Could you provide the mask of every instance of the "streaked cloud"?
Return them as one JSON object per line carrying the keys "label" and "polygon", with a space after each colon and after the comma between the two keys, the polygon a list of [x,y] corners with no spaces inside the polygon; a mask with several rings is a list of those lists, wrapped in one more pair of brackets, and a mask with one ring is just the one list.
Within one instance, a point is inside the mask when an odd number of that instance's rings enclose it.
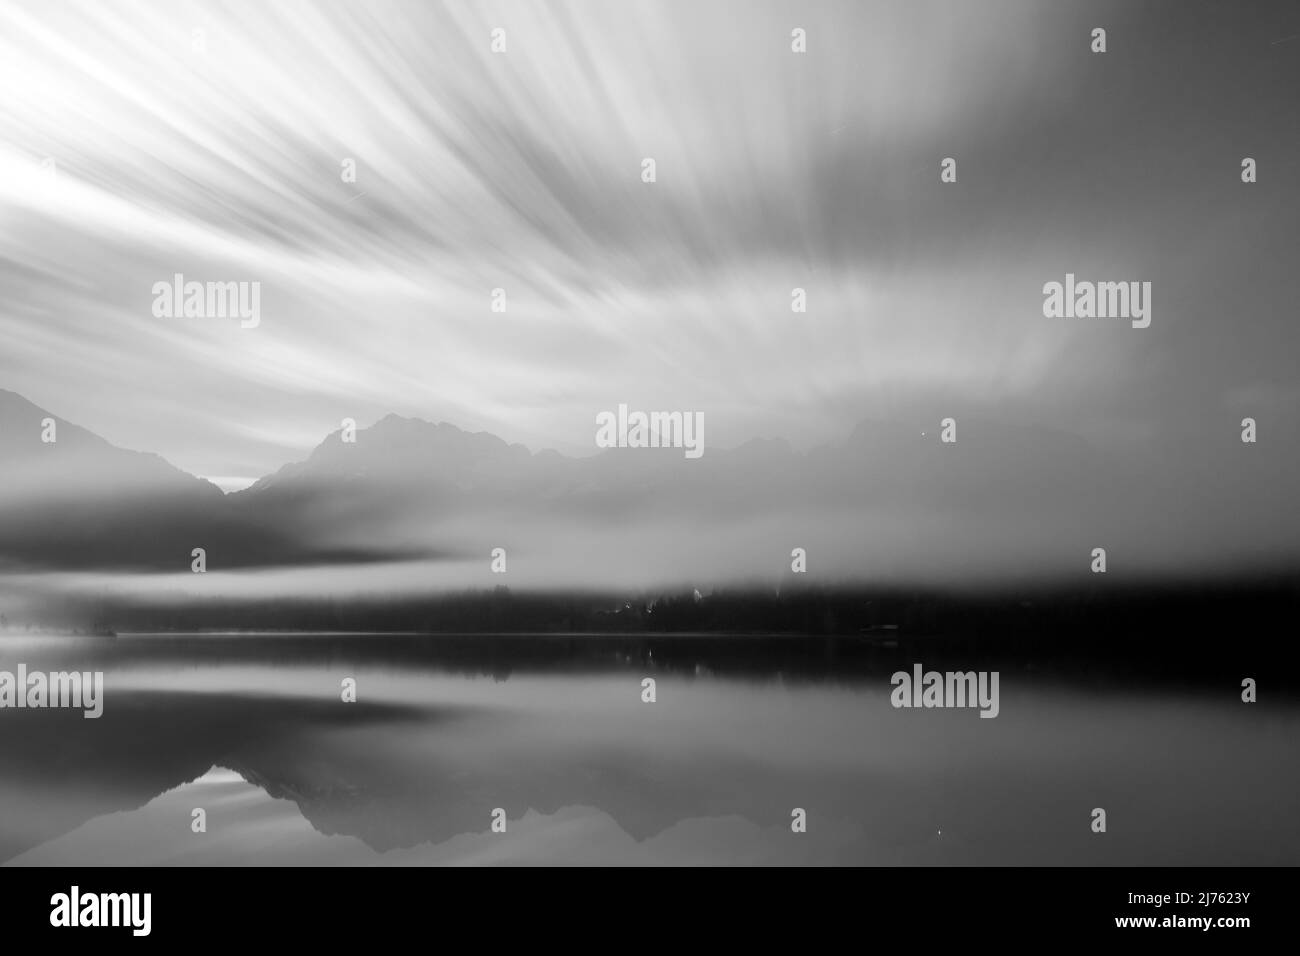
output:
{"label": "streaked cloud", "polygon": [[[1268,181],[1298,145],[1286,83],[1295,55],[1268,42],[1285,16],[1264,11],[1218,42],[1220,60],[1199,54],[1209,20],[1170,36],[1158,11],[1117,5],[1106,12],[1116,49],[1104,62],[1087,54],[1085,10],[1032,3],[597,3],[159,4],[6,4],[0,16],[0,267],[12,294],[0,314],[0,375],[7,386],[127,447],[154,449],[195,474],[263,474],[300,455],[347,416],[371,422],[389,411],[451,421],[536,446],[590,452],[592,413],[615,402],[703,409],[718,443],[780,433],[802,446],[845,436],[857,420],[934,399],[1121,441],[1201,412],[1224,413],[1228,394],[1287,394],[1279,347],[1295,341],[1281,320],[1275,282],[1289,267],[1266,249],[1295,248],[1296,218],[1259,190],[1232,193],[1237,153],[1260,153]],[[1040,286],[1067,271],[1155,280],[1157,321],[1146,336],[1041,319]],[[212,320],[155,320],[149,312],[151,284],[174,275],[263,282],[265,322],[254,332]],[[1240,134],[1230,145],[1201,135],[1206,115]],[[939,186],[938,161],[959,157],[959,184]],[[791,287],[808,288],[809,313],[789,313]],[[808,29],[809,54],[789,53],[789,30]],[[641,157],[657,159],[659,182],[639,182]],[[508,314],[488,312],[490,289],[508,292]],[[489,30],[506,29],[508,53],[490,53]],[[356,159],[358,182],[340,180],[343,159]],[[1295,397],[1274,413],[1297,417]],[[1223,318],[1224,296],[1242,317]]]}

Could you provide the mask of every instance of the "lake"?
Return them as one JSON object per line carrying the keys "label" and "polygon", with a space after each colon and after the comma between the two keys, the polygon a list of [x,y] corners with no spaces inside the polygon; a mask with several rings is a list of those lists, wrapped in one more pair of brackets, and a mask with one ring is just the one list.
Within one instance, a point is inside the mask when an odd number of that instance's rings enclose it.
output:
{"label": "lake", "polygon": [[[496,864],[1294,864],[1300,861],[1300,828],[1296,821],[1300,710],[1274,702],[1242,704],[1235,677],[1218,686],[1116,682],[1003,666],[997,719],[981,719],[974,709],[895,709],[889,701],[896,654],[857,639],[598,636],[207,634],[0,638],[0,668],[103,670],[104,715],[85,720],[79,710],[0,709],[0,860],[10,865]],[[1106,810],[1106,833],[1092,832],[1093,808]],[[643,679],[654,678],[655,702],[643,701]],[[347,678],[355,680],[356,702],[342,700]],[[807,832],[792,832],[795,810],[802,810]]]}

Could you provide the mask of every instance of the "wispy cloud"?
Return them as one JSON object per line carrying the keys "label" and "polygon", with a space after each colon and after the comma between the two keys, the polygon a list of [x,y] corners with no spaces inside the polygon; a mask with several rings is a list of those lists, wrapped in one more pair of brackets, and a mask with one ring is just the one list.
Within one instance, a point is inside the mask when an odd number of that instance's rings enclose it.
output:
{"label": "wispy cloud", "polygon": [[[1225,203],[1177,168],[1163,178],[1146,171],[1175,165],[1152,133],[1183,150],[1187,92],[1203,108],[1267,128],[1283,92],[1234,62],[1235,47],[1177,84],[1133,75],[1129,54],[1089,60],[1085,23],[1073,10],[1030,3],[971,4],[525,3],[327,5],[323,4],[7,4],[0,13],[0,264],[12,293],[0,310],[0,374],[8,385],[128,446],[156,449],[195,473],[267,472],[351,416],[372,420],[389,411],[450,420],[534,445],[589,451],[592,413],[615,399],[708,411],[716,442],[781,432],[803,445],[846,434],[855,420],[912,395],[946,395],[959,405],[997,405],[1068,428],[1123,432],[1124,416],[1169,416],[1178,377],[1139,340],[1040,319],[1039,287],[1065,271],[1119,266],[1161,278],[1160,347],[1220,357],[1230,334],[1198,300],[1195,278],[1207,260],[1243,285],[1256,267],[1248,250],[1198,242]],[[265,319],[256,331],[206,320],[156,320],[149,311],[152,284],[179,272],[194,278],[262,281]],[[1194,44],[1152,32],[1140,14],[1124,8],[1107,22],[1175,74]],[[1210,373],[1224,390],[1268,381],[1281,370],[1266,337],[1255,361],[1226,361]],[[1295,224],[1270,204],[1247,208],[1253,235],[1293,241]],[[1236,164],[1202,136],[1189,163]],[[962,162],[959,184],[940,187],[938,161],[953,154]],[[1258,275],[1238,301],[1266,313]],[[809,312],[789,312],[793,286],[808,288]],[[809,53],[790,53],[792,27],[808,30]],[[508,313],[489,312],[491,289],[507,290]],[[657,159],[658,183],[640,182],[640,160]],[[507,53],[490,52],[494,27],[506,30]],[[1120,416],[1108,403],[1116,395],[1135,396]],[[344,159],[356,161],[357,182],[340,177]],[[1286,146],[1276,137],[1238,150]],[[1134,209],[1135,179],[1148,212]]]}

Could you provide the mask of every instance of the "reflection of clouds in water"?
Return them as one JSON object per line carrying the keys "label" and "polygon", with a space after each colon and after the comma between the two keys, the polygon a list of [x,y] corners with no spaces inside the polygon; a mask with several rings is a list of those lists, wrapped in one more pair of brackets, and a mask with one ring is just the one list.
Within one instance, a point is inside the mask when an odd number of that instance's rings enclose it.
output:
{"label": "reflection of clouds in water", "polygon": [[[106,661],[106,714],[94,733],[30,715],[25,723],[0,722],[0,806],[11,852],[19,862],[383,863],[493,862],[1239,863],[1245,846],[1257,862],[1278,863],[1296,852],[1296,832],[1285,827],[1299,780],[1292,760],[1297,714],[1240,707],[1214,692],[1095,698],[1063,691],[1045,695],[1008,670],[997,720],[981,720],[975,710],[897,711],[888,705],[888,674],[857,684],[693,677],[639,666],[591,673],[515,671],[505,680],[421,668],[420,663],[351,667],[364,637],[352,646],[321,641],[318,653],[288,641],[189,639],[172,645],[159,638],[110,642],[120,658]],[[1127,823],[1108,841],[1089,841],[1086,810],[1102,805]],[[223,654],[286,655],[279,663],[224,663],[202,659],[215,643]],[[488,833],[492,808],[504,806],[512,822],[507,838]],[[1232,819],[1233,840],[1205,835],[1204,818]],[[344,675],[358,678],[359,704],[342,704],[338,692]],[[209,834],[189,834],[190,810],[200,805],[208,811]],[[809,833],[789,833],[789,813],[794,806],[809,810]],[[640,702],[640,677],[655,674],[659,701]],[[83,655],[89,642],[67,642],[65,653]]]}
{"label": "reflection of clouds in water", "polygon": [[577,755],[587,746],[624,754],[673,747],[676,754],[782,765],[797,770],[847,768],[860,761],[907,759],[896,738],[881,733],[881,721],[890,717],[887,676],[882,676],[875,689],[699,678],[654,671],[660,703],[646,706],[640,699],[641,668],[610,675],[551,675],[516,673],[504,681],[485,675],[469,677],[437,671],[397,672],[340,662],[335,666],[266,668],[260,666],[163,664],[107,670],[105,680],[109,695],[146,693],[226,695],[345,705],[340,701],[341,679],[356,677],[358,700],[367,705],[430,711],[458,717],[452,740],[419,719],[387,730],[383,738],[366,745],[377,752],[391,751],[394,760],[413,759],[424,751],[445,754],[449,748],[472,764],[505,758],[533,761],[536,753]]}

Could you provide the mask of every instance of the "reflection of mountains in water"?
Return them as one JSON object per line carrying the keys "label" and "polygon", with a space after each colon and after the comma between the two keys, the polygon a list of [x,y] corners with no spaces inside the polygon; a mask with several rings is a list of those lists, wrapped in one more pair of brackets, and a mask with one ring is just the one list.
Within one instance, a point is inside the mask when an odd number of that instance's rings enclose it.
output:
{"label": "reflection of mountains in water", "polygon": [[[443,842],[459,834],[484,832],[491,808],[502,807],[513,821],[531,810],[546,816],[572,806],[598,806],[629,836],[642,842],[689,818],[738,816],[761,827],[777,826],[790,806],[815,806],[820,816],[859,821],[878,803],[899,838],[914,842],[929,832],[929,810],[915,800],[916,783],[856,758],[828,765],[819,783],[805,771],[785,774],[749,752],[724,746],[706,760],[684,763],[682,737],[658,742],[654,734],[623,746],[581,747],[581,723],[542,725],[550,744],[579,740],[573,750],[527,749],[534,718],[523,707],[523,690],[501,688],[501,707],[421,698],[421,677],[454,674],[527,682],[538,676],[625,680],[629,706],[636,706],[641,677],[656,676],[662,688],[701,681],[709,699],[741,686],[782,697],[778,676],[801,686],[825,683],[827,695],[860,687],[886,698],[893,669],[997,667],[1002,670],[1003,714],[995,721],[966,721],[984,735],[1024,735],[1026,717],[1004,703],[1016,695],[1042,691],[1052,674],[1021,652],[1016,659],[945,643],[882,648],[872,637],[598,636],[476,635],[303,635],[268,637],[157,637],[77,642],[74,667],[116,674],[195,674],[193,691],[130,689],[111,695],[104,717],[88,722],[76,711],[10,710],[0,722],[7,799],[1,860],[108,813],[133,809],[217,766],[232,768],[273,797],[291,800],[319,833],[355,836],[376,851]],[[1076,666],[1048,658],[1068,689],[1113,692],[1113,699],[1184,696],[1181,690],[1151,679],[1163,662],[1184,658],[1200,663],[1198,699],[1229,709],[1238,696],[1237,673],[1267,673],[1267,696],[1247,710],[1264,714],[1282,706],[1277,671],[1252,668],[1288,646],[1271,639],[1180,650],[1176,641],[1155,641],[1146,655],[1116,656],[1106,670],[1091,655]],[[313,696],[260,695],[248,689],[207,693],[204,675],[227,668],[236,689],[250,676],[308,670]],[[335,675],[376,670],[414,681],[415,692],[384,701],[362,694],[358,704],[339,704]],[[68,659],[68,648],[53,640],[22,653],[32,667],[60,667],[43,657]],[[1233,659],[1234,674],[1204,664],[1206,649]],[[1079,782],[1064,775],[1060,785],[1073,793]],[[1106,708],[1104,692],[1084,713]]]}
{"label": "reflection of mountains in water", "polygon": [[[216,766],[195,781],[160,795],[139,810],[101,817],[15,858],[10,865],[47,866],[111,864],[128,866],[173,865],[409,866],[506,864],[539,865],[575,864],[614,865],[823,864],[839,860],[889,862],[861,847],[861,826],[846,821],[793,839],[784,825],[762,827],[737,815],[686,819],[638,842],[609,815],[596,807],[570,806],[548,815],[532,810],[509,820],[509,837],[479,828],[442,841],[380,852],[352,836],[326,834],[312,827],[293,803],[273,798],[239,773]],[[176,835],[174,821],[188,818],[196,806],[211,808],[220,826],[203,836]],[[937,839],[919,862],[942,862]],[[961,846],[953,836],[943,847]]]}
{"label": "reflection of mountains in water", "polygon": [[[1287,820],[1297,771],[1283,759],[1295,722],[1274,703],[1235,706],[1220,694],[1157,699],[1131,694],[1050,702],[1007,680],[1002,714],[992,722],[971,713],[892,711],[884,694],[843,696],[832,706],[824,695],[756,685],[745,692],[763,708],[734,711],[733,690],[722,684],[701,689],[711,708],[672,729],[656,724],[688,690],[661,678],[658,710],[636,702],[636,678],[629,673],[626,689],[634,718],[596,736],[576,735],[560,710],[487,706],[404,706],[231,695],[137,693],[119,697],[99,722],[66,712],[17,712],[0,722],[6,800],[0,860],[86,866],[99,863],[746,862],[1135,864],[1285,862],[1297,849]],[[1088,807],[1120,806],[1130,827],[1098,841],[1086,825]],[[1205,833],[1204,819],[1217,811],[1239,822],[1233,841]],[[248,783],[213,791],[206,776],[212,766],[234,768]],[[806,808],[812,823],[807,834],[791,835],[791,807]],[[500,806],[510,822],[509,836],[489,834],[491,812]],[[207,809],[207,834],[190,833],[192,808]]]}
{"label": "reflection of mountains in water", "polygon": [[[319,834],[354,836],[378,852],[444,842],[459,835],[486,832],[492,809],[500,806],[514,822],[530,811],[548,816],[573,806],[598,806],[637,842],[649,839],[685,820],[702,816],[736,816],[785,828],[784,810],[758,783],[763,774],[726,761],[696,779],[666,779],[658,767],[604,753],[587,762],[537,759],[526,766],[479,767],[473,772],[460,771],[451,759],[419,763],[354,741],[348,734],[366,726],[381,734],[398,732],[402,724],[421,733],[449,730],[469,713],[452,708],[418,708],[360,703],[342,707],[334,703],[252,697],[148,694],[115,701],[114,713],[91,732],[59,732],[59,765],[51,767],[49,737],[16,720],[0,725],[6,759],[5,776],[23,783],[27,794],[74,790],[87,800],[76,815],[58,813],[54,804],[12,809],[9,819],[23,819],[22,830],[6,830],[0,862],[103,815],[140,808],[159,795],[197,779],[214,765],[229,767],[273,798],[291,801]],[[176,834],[189,835],[189,809],[170,823]],[[209,811],[209,830],[220,833],[221,814]],[[347,732],[337,737],[319,730],[330,727]]]}

